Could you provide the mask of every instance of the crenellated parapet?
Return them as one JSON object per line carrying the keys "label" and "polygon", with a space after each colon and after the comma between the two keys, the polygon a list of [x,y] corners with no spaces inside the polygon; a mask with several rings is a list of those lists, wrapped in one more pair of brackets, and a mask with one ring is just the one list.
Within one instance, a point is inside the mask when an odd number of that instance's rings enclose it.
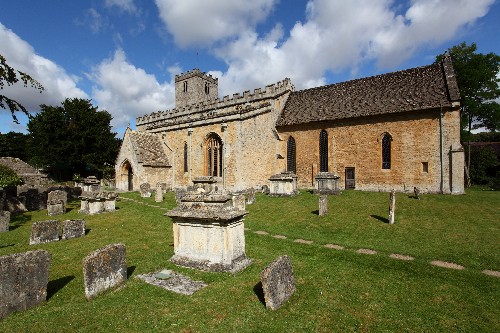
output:
{"label": "crenellated parapet", "polygon": [[175,75],[175,82],[178,82],[186,80],[196,76],[208,81],[209,81],[214,84],[218,84],[218,78],[214,77],[210,74],[206,74],[206,72],[202,72],[198,69],[196,67],[193,71],[189,71],[189,70],[185,73],[180,73],[182,74]]}
{"label": "crenellated parapet", "polygon": [[[216,98],[171,109],[172,110],[159,111],[140,117],[136,118],[136,125],[139,130],[152,130],[165,127],[209,119],[225,117],[236,118],[240,119],[259,113],[259,110],[269,109],[272,105],[270,100],[274,99],[288,92],[294,91],[294,87],[290,79],[287,78],[274,84],[268,85],[263,89],[261,88],[254,89],[252,94],[250,91],[244,91],[243,94],[237,93],[233,94],[232,97],[228,96],[222,98]],[[180,79],[184,79],[186,75],[196,75],[200,72],[196,70],[179,75]],[[201,75],[206,75],[202,72]]]}

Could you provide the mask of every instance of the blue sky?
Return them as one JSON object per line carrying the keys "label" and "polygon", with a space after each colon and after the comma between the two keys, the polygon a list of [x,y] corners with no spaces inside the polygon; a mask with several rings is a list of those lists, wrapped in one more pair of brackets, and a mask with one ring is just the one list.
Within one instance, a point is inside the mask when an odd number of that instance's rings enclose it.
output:
{"label": "blue sky", "polygon": [[[296,90],[430,64],[448,48],[463,41],[477,43],[479,52],[500,54],[500,3],[494,0],[241,0],[95,0],[63,1],[16,0],[2,2],[0,14],[0,52],[11,66],[30,74],[47,88],[42,94],[21,84],[4,88],[1,93],[19,101],[32,112],[39,112],[39,104],[58,105],[67,97],[91,98],[93,104],[113,114],[112,126],[120,138],[128,123],[134,127],[136,117],[173,107],[175,74],[198,68],[219,78],[219,97],[275,83],[286,77],[291,78]],[[16,131],[25,132],[26,117],[17,112],[21,125],[13,123],[9,110],[0,110],[0,132]]]}

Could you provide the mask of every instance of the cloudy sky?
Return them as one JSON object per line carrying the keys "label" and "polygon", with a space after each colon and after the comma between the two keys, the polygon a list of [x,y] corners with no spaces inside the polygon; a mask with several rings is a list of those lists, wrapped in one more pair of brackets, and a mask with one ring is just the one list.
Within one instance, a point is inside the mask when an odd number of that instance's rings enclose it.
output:
{"label": "cloudy sky", "polygon": [[[113,114],[112,128],[121,136],[128,123],[134,128],[135,117],[174,107],[174,75],[196,68],[219,77],[219,97],[264,86],[289,76],[297,89],[301,89],[430,64],[438,54],[463,41],[477,43],[479,52],[500,54],[500,3],[494,0],[184,0],[92,0],[62,1],[17,0],[3,1],[0,12],[0,52],[11,66],[30,74],[46,88],[42,94],[18,84],[1,90],[0,94],[16,99],[34,113],[39,111],[39,104],[58,105],[67,97],[90,98],[93,104]],[[0,132],[17,131],[25,132],[26,117],[18,113],[21,125],[13,123],[9,110],[0,110]]]}

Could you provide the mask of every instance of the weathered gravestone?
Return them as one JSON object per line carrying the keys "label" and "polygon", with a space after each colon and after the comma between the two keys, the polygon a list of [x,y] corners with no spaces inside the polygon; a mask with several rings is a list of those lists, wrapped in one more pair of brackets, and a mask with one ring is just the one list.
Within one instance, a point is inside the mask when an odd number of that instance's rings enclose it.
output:
{"label": "weathered gravestone", "polygon": [[249,205],[254,203],[256,199],[255,193],[255,189],[254,188],[250,188],[247,194],[247,199],[246,203],[249,204]]}
{"label": "weathered gravestone", "polygon": [[240,210],[244,211],[246,207],[245,196],[243,195],[234,195],[232,198],[234,208],[238,210]]}
{"label": "weathered gravestone", "polygon": [[261,281],[265,299],[266,307],[275,310],[282,306],[291,296],[295,291],[295,285],[292,264],[289,256],[286,255],[279,257],[268,265],[261,273]]}
{"label": "weathered gravestone", "polygon": [[67,239],[83,237],[85,234],[85,220],[79,219],[77,220],[67,220],[63,221],[62,241]]}
{"label": "weathered gravestone", "polygon": [[151,197],[151,188],[149,183],[144,183],[140,185],[140,191],[141,197]]}
{"label": "weathered gravestone", "polygon": [[47,212],[48,216],[61,215],[65,213],[66,211],[65,204],[64,206],[64,201],[59,199],[55,199],[57,200],[48,200],[47,203]]}
{"label": "weathered gravestone", "polygon": [[51,256],[49,252],[42,250],[24,252],[0,257],[0,318],[5,318],[12,312],[26,310],[46,301],[48,279]]}
{"label": "weathered gravestone", "polygon": [[155,198],[155,202],[162,202],[163,200],[163,187],[161,183],[157,183],[156,187]]}
{"label": "weathered gravestone", "polygon": [[6,232],[9,230],[10,216],[10,212],[8,211],[4,211],[0,210],[0,232]]}
{"label": "weathered gravestone", "polygon": [[48,194],[48,201],[59,201],[59,200],[63,201],[64,207],[66,207],[67,203],[67,198],[68,196],[66,191],[60,190],[53,190],[55,191],[50,191]]}
{"label": "weathered gravestone", "polygon": [[124,244],[110,244],[93,252],[83,260],[83,270],[85,295],[88,300],[109,289],[119,285],[127,280],[126,253],[126,249]]}
{"label": "weathered gravestone", "polygon": [[39,221],[32,224],[31,234],[29,244],[31,245],[56,241],[59,241],[60,226],[60,222],[56,220],[49,220],[47,221]]}
{"label": "weathered gravestone", "polygon": [[323,216],[327,214],[328,210],[328,196],[326,195],[320,195],[319,200],[319,216]]}

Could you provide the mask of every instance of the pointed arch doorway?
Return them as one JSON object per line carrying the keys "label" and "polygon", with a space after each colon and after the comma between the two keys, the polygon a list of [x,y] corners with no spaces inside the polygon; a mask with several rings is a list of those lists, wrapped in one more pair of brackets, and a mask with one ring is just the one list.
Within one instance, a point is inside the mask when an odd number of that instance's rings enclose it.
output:
{"label": "pointed arch doorway", "polygon": [[125,178],[127,183],[126,186],[127,191],[132,191],[134,190],[133,185],[133,175],[134,175],[132,166],[128,160],[125,160],[123,164],[122,165],[122,177]]}

